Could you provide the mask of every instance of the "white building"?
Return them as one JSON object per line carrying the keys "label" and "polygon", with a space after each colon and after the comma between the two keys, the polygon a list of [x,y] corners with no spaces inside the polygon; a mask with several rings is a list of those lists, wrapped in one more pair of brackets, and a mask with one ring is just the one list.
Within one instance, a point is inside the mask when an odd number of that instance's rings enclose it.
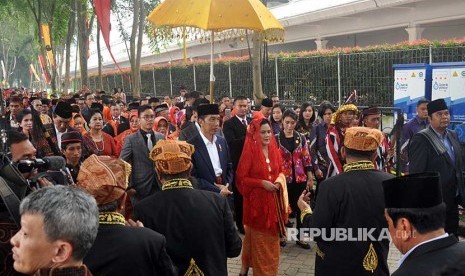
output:
{"label": "white building", "polygon": [[[284,52],[320,49],[338,47],[348,47],[398,43],[404,41],[412,41],[420,39],[437,40],[442,40],[465,37],[465,0],[315,0],[269,0],[268,5],[271,11],[285,28],[285,43],[270,44],[268,48],[269,52]],[[155,54],[144,44],[141,65],[148,64],[164,63],[183,58],[183,48],[177,44],[168,46],[159,53]],[[119,37],[117,29],[115,26],[111,34],[111,44],[114,55],[121,67],[129,67],[128,54],[125,44]],[[247,42],[242,42],[219,43],[215,47],[215,53],[225,55],[248,55]],[[189,58],[208,58],[210,50],[210,44],[197,41],[191,41],[187,43],[188,49],[187,53]],[[89,59],[89,72],[95,72],[97,68],[97,60],[96,45],[94,41],[91,45],[91,55]],[[105,69],[116,69],[106,49],[102,47],[103,64]],[[71,71],[75,68],[74,63],[75,58],[72,57]],[[114,26],[118,23],[112,22]]]}

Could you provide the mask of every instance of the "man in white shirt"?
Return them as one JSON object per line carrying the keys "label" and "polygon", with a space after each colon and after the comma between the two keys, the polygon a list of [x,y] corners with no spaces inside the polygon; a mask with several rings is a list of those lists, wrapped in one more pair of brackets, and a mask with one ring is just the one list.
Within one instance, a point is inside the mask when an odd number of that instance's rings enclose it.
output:
{"label": "man in white shirt", "polygon": [[232,194],[229,187],[233,179],[233,171],[228,146],[225,139],[217,134],[219,128],[220,118],[218,105],[214,104],[206,104],[198,106],[198,123],[200,127],[199,135],[195,136],[186,142],[195,146],[195,151],[192,157],[193,165],[193,171],[192,175],[198,179],[200,189],[217,192],[224,196],[228,196]]}
{"label": "man in white shirt", "polygon": [[53,113],[53,119],[55,131],[56,136],[58,145],[61,145],[61,137],[63,133],[74,130],[74,129],[69,126],[72,118],[72,108],[70,104],[66,102],[58,102]]}
{"label": "man in white shirt", "polygon": [[448,234],[444,231],[446,215],[446,206],[443,201],[439,176],[438,172],[426,172],[390,179],[383,182],[385,197],[385,215],[392,240],[395,245],[404,256],[399,260],[399,268],[391,275],[395,276],[404,275],[438,275],[445,266],[453,264],[459,260],[465,258],[465,243],[459,242],[453,234]]}

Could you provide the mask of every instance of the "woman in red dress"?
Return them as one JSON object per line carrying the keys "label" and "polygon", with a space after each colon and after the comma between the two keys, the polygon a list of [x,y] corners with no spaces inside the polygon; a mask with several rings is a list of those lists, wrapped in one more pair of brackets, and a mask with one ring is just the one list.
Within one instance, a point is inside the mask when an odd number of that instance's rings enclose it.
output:
{"label": "woman in red dress", "polygon": [[92,109],[90,118],[88,122],[89,130],[83,137],[83,142],[89,151],[87,154],[90,156],[91,154],[102,155],[106,155],[117,159],[118,155],[115,140],[111,136],[103,132],[102,130],[104,122],[102,113],[98,110]]}
{"label": "woman in red dress", "polygon": [[252,266],[254,275],[277,275],[279,262],[280,248],[280,238],[284,238],[286,233],[284,224],[287,219],[289,209],[287,199],[286,181],[281,166],[282,160],[277,144],[273,135],[271,126],[268,120],[262,117],[253,120],[249,125],[243,150],[236,172],[236,184],[244,199],[243,220],[245,227],[245,235],[243,243],[241,275],[247,275],[248,269]]}

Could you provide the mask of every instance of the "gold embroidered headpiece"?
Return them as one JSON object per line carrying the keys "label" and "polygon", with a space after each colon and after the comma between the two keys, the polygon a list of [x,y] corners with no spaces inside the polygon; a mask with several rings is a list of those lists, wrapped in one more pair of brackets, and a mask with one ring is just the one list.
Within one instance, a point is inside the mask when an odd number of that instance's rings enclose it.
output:
{"label": "gold embroidered headpiece", "polygon": [[87,158],[81,165],[77,180],[77,185],[93,196],[95,197],[98,205],[103,205],[114,201],[122,197],[125,193],[128,186],[128,182],[131,171],[131,165],[123,160],[112,158],[108,156],[98,156],[94,154]]}
{"label": "gold embroidered headpiece", "polygon": [[355,114],[358,114],[358,108],[353,104],[347,104],[340,106],[336,112],[334,113],[333,114],[331,120],[331,124],[335,124],[339,121],[341,113],[348,111],[354,111]]}
{"label": "gold embroidered headpiece", "polygon": [[350,149],[362,151],[375,151],[379,147],[382,142],[384,138],[383,134],[379,130],[370,128],[362,127],[351,127],[346,130],[344,138],[344,146]]}
{"label": "gold embroidered headpiece", "polygon": [[172,175],[187,171],[192,167],[191,157],[194,152],[194,146],[188,143],[183,141],[165,140],[159,140],[150,153],[150,158],[155,162],[155,166],[158,171],[164,174]]}

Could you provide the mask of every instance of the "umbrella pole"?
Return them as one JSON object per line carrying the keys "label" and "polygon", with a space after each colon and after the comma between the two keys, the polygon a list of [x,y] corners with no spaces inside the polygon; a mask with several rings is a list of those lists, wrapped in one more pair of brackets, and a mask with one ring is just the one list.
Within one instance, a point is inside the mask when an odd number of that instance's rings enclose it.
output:
{"label": "umbrella pole", "polygon": [[213,71],[214,69],[213,57],[214,49],[214,31],[211,31],[211,43],[210,68],[210,103],[213,103],[214,101],[213,95],[214,93],[214,85],[215,79]]}

